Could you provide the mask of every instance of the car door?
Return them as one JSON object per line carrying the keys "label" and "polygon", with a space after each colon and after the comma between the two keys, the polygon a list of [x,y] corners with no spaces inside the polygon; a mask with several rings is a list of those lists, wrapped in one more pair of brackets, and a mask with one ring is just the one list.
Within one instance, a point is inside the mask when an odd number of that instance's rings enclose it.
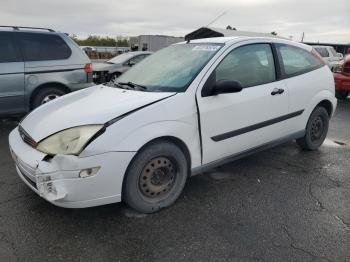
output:
{"label": "car door", "polygon": [[11,114],[20,113],[25,110],[24,101],[24,62],[23,62],[18,48],[13,38],[13,33],[9,32],[0,32],[0,114]]}
{"label": "car door", "polygon": [[239,92],[214,95],[203,97],[201,92],[202,88],[199,88],[197,92],[197,99],[200,119],[203,153],[203,164],[207,163],[254,148],[285,136],[288,134],[288,126],[285,120],[288,118],[288,90],[283,81],[277,81],[278,77],[276,73],[276,59],[273,54],[272,45],[268,43],[256,43],[247,45],[240,46],[223,54],[224,58],[214,64],[215,69],[211,72],[208,72],[207,80],[203,86],[215,84],[218,80],[231,80],[238,81],[243,85],[243,90]]}

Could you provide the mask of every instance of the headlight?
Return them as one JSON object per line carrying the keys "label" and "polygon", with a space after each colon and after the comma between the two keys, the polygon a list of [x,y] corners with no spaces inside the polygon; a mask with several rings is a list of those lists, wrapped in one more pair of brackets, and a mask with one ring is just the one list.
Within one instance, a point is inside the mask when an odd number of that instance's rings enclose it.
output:
{"label": "headlight", "polygon": [[44,153],[52,155],[59,154],[69,154],[76,155],[80,153],[93,136],[103,128],[103,125],[88,125],[84,126],[80,126],[67,129],[59,132],[48,137],[43,140],[38,144],[37,149],[38,150]]}

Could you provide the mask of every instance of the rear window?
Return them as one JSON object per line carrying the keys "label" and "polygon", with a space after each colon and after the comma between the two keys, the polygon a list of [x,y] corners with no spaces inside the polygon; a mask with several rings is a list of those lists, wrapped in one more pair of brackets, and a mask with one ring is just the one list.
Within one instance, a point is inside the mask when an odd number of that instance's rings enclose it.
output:
{"label": "rear window", "polygon": [[65,42],[61,37],[57,35],[47,34],[20,33],[19,34],[19,38],[23,52],[24,58],[27,61],[34,61],[57,60],[68,59],[71,55],[71,50]]}
{"label": "rear window", "polygon": [[18,51],[15,46],[10,33],[0,33],[0,63],[12,62],[16,62],[21,61]]}
{"label": "rear window", "polygon": [[318,59],[311,53],[303,49],[293,46],[282,44],[278,44],[277,49],[280,62],[282,66],[282,70],[285,76],[289,77],[308,72],[324,66],[324,63]]}

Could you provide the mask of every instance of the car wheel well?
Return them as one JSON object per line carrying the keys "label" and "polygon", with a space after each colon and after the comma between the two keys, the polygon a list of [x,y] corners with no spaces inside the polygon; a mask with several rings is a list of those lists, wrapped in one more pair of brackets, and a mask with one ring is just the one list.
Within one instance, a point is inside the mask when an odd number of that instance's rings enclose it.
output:
{"label": "car wheel well", "polygon": [[62,84],[58,83],[46,83],[41,85],[36,88],[35,89],[32,93],[30,97],[29,103],[30,109],[33,109],[33,101],[37,94],[42,90],[46,88],[52,87],[57,88],[65,92],[65,93],[69,93],[70,91],[70,89],[66,86]]}
{"label": "car wheel well", "polygon": [[141,147],[139,151],[151,144],[156,143],[162,141],[162,142],[164,141],[172,143],[179,147],[183,153],[184,153],[187,160],[189,169],[190,169],[191,165],[191,157],[190,152],[186,144],[180,139],[176,137],[170,136],[162,136],[164,137],[159,137],[152,140],[148,142],[143,146]]}
{"label": "car wheel well", "polygon": [[319,103],[318,103],[316,107],[321,106],[325,108],[327,111],[330,118],[331,116],[333,111],[333,107],[332,103],[328,100],[324,100],[322,101]]}

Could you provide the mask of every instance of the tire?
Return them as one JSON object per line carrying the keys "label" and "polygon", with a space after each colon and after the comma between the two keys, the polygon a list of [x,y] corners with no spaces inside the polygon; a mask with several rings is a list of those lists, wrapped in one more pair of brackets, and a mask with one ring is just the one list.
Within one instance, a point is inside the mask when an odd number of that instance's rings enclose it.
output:
{"label": "tire", "polygon": [[174,144],[169,142],[164,141],[151,144],[139,152],[135,157],[129,166],[124,179],[122,198],[125,203],[130,207],[139,212],[146,213],[154,213],[173,204],[178,199],[182,192],[187,180],[189,167],[185,156],[182,150]]}
{"label": "tire", "polygon": [[335,95],[337,99],[343,100],[347,98],[349,94],[349,91],[340,90],[336,90]]}
{"label": "tire", "polygon": [[67,93],[63,90],[59,88],[53,87],[48,87],[39,91],[35,96],[32,101],[31,108],[34,109],[40,106],[41,105],[51,101],[54,99],[63,95]]}
{"label": "tire", "polygon": [[329,116],[327,110],[321,106],[317,106],[311,114],[308,121],[306,128],[306,133],[304,137],[296,140],[297,143],[302,149],[310,151],[318,149],[323,143],[327,135],[329,126]]}

